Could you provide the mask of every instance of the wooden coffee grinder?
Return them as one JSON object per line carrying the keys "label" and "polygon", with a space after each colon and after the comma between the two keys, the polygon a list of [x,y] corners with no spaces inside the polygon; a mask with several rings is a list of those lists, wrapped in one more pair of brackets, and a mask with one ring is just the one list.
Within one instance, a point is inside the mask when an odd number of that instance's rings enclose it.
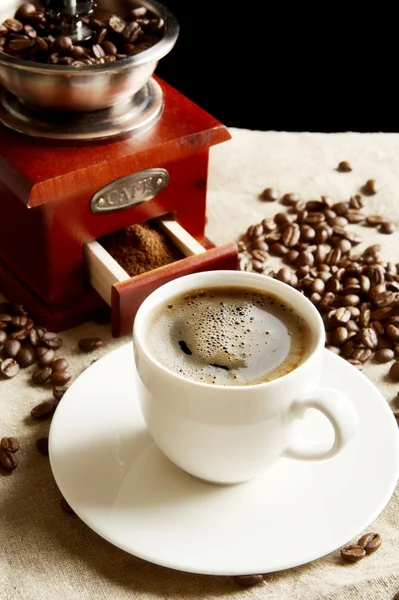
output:
{"label": "wooden coffee grinder", "polygon": [[[225,126],[155,75],[156,63],[173,47],[178,35],[178,25],[167,9],[153,0],[142,0],[142,4],[165,20],[165,34],[160,42],[142,53],[119,61],[75,69],[65,66],[32,63],[0,52],[0,290],[9,300],[21,302],[37,322],[56,332],[89,319],[95,309],[110,305],[113,336],[130,334],[137,307],[151,291],[167,281],[188,273],[212,269],[236,269],[237,249],[235,242],[217,248],[205,236],[206,202],[209,151],[211,146],[228,140],[230,135]],[[156,219],[186,257],[171,264],[131,278],[97,241],[102,236],[150,219]],[[63,25],[71,36],[87,35],[81,15],[94,9],[91,2],[59,1],[53,7],[61,16]],[[116,12],[136,3],[99,0],[99,9]],[[14,14],[21,2],[10,0],[0,11],[1,22]]]}

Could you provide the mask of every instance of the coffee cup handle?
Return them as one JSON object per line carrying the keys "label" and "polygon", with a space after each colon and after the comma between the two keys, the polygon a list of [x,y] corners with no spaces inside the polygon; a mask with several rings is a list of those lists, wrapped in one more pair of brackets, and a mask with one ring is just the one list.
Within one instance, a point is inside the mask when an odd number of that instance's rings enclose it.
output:
{"label": "coffee cup handle", "polygon": [[342,393],[331,388],[319,388],[302,398],[297,398],[288,409],[289,418],[294,419],[302,418],[307,410],[311,408],[318,410],[329,420],[334,430],[334,441],[332,445],[309,440],[297,433],[283,453],[284,457],[302,460],[321,460],[333,457],[343,449],[356,432],[358,423],[358,416],[350,399]]}

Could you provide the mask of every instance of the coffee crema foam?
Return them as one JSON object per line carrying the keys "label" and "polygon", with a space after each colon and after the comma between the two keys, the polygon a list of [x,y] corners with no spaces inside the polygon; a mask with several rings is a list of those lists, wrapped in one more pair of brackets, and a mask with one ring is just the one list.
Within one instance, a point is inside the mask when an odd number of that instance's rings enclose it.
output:
{"label": "coffee crema foam", "polygon": [[168,369],[189,379],[208,384],[229,385],[252,385],[276,379],[292,371],[309,356],[312,344],[310,327],[294,308],[273,294],[244,287],[228,286],[219,286],[194,290],[187,294],[177,296],[158,309],[152,318],[149,328],[149,347],[155,358]]}

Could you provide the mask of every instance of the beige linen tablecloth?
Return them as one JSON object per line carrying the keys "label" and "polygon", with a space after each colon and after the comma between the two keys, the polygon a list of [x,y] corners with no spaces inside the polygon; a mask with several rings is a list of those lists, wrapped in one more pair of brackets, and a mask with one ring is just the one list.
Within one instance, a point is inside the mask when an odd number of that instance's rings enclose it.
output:
{"label": "beige linen tablecloth", "polygon": [[[35,439],[48,434],[49,422],[34,422],[29,417],[31,407],[49,398],[49,391],[29,386],[29,369],[12,379],[0,381],[0,436],[18,436],[21,444],[18,469],[10,475],[0,475],[0,600],[104,600],[175,598],[179,600],[234,598],[262,598],[314,600],[367,598],[389,600],[399,591],[399,496],[396,492],[380,516],[367,530],[379,531],[384,543],[377,553],[355,565],[341,564],[339,550],[302,567],[267,575],[262,585],[247,589],[237,587],[231,577],[200,576],[171,570],[143,561],[116,548],[101,538],[77,518],[62,512],[59,505],[60,495],[51,473],[48,458],[39,454],[35,447]],[[399,226],[399,134],[325,134],[258,132],[231,129],[233,139],[211,149],[207,217],[207,236],[218,244],[236,239],[248,226],[282,209],[279,204],[259,202],[258,195],[265,187],[274,186],[283,193],[296,191],[305,199],[315,199],[325,194],[337,200],[347,200],[368,179],[375,178],[380,192],[367,200],[366,212],[383,214]],[[61,354],[69,359],[74,380],[95,359],[128,342],[128,338],[112,339],[108,326],[88,323],[75,329],[61,333],[65,343]],[[383,236],[370,229],[360,228],[366,244],[378,242],[383,246],[383,259],[399,262],[399,232]],[[392,406],[399,386],[386,382],[387,365],[367,365],[364,372],[378,387]],[[105,341],[104,347],[93,354],[83,355],[76,351],[78,339],[89,336],[101,336]],[[353,167],[352,173],[338,173],[335,168],[340,160],[349,160]],[[359,490],[359,499],[373,483],[365,473],[363,490]]]}

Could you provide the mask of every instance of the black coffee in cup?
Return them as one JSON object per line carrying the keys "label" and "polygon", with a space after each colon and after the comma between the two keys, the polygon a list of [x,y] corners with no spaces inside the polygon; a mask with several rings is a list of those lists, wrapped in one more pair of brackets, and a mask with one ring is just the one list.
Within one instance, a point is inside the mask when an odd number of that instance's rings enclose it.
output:
{"label": "black coffee in cup", "polygon": [[168,369],[189,379],[204,383],[223,385],[252,385],[273,380],[288,374],[303,362],[310,355],[314,344],[310,326],[292,306],[272,293],[245,287],[231,286],[220,286],[194,290],[167,301],[153,316],[149,326],[149,347],[154,357]]}

